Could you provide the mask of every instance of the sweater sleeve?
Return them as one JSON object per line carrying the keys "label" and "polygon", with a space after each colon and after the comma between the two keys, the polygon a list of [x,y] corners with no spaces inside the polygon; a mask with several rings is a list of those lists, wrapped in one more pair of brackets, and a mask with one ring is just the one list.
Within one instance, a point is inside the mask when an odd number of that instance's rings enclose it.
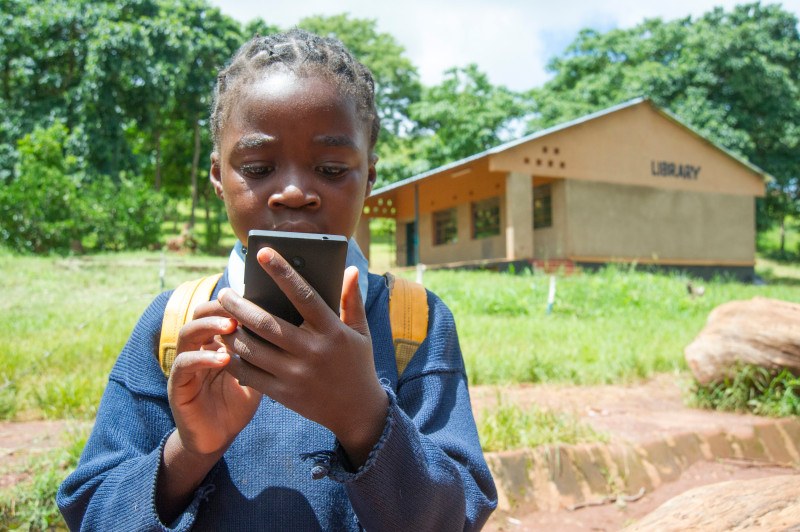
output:
{"label": "sweater sleeve", "polygon": [[396,395],[389,386],[384,385],[390,398],[389,414],[383,434],[366,463],[355,472],[350,472],[340,463],[334,463],[330,473],[333,479],[344,483],[359,521],[366,530],[480,530],[496,506],[497,496],[493,480],[483,457],[471,408],[466,376],[452,313],[435,295],[429,293],[430,314],[428,335],[399,381]]}
{"label": "sweater sleeve", "polygon": [[99,407],[95,423],[76,469],[62,484],[57,494],[57,503],[71,530],[188,530],[192,525],[206,485],[201,486],[194,499],[185,512],[169,525],[160,522],[155,505],[156,480],[165,442],[174,427],[166,390],[166,381],[154,355],[158,340],[163,312],[169,293],[160,296],[146,309],[121,353],[111,373]]}

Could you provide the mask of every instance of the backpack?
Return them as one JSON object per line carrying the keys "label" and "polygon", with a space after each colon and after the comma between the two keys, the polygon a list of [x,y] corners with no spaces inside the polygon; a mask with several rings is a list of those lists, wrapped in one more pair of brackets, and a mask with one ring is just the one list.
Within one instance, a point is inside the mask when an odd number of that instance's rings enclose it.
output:
{"label": "backpack", "polygon": [[[427,334],[428,314],[427,293],[422,285],[395,276],[387,272],[384,276],[389,290],[389,305],[390,321],[399,378]],[[182,283],[175,290],[168,300],[163,317],[158,356],[160,365],[164,374],[168,379],[172,364],[177,354],[177,341],[180,328],[191,319],[197,306],[202,303],[209,301],[215,287],[222,274],[216,274]]]}

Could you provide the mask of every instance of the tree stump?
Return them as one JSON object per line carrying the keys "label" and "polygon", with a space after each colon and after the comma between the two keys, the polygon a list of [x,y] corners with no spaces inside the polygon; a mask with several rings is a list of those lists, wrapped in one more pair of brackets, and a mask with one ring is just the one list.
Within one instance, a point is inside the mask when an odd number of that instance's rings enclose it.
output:
{"label": "tree stump", "polygon": [[634,524],[625,528],[625,532],[642,532],[647,531],[670,532],[698,531],[709,532],[726,532],[732,530],[745,530],[781,531],[796,530],[800,522],[800,479],[795,475],[780,475],[745,481],[729,481],[695,488],[673,498]]}
{"label": "tree stump", "polygon": [[737,368],[746,365],[762,367],[772,371],[787,369],[796,375],[800,375],[800,305],[780,300],[755,297],[748,301],[732,301],[719,306],[710,313],[705,327],[684,351],[686,361],[698,382],[703,385],[733,377]]}

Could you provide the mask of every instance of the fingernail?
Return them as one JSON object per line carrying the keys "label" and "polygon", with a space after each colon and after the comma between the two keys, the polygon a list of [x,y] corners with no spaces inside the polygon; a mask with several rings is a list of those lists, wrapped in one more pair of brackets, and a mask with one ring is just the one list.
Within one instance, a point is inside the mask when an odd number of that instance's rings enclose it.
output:
{"label": "fingernail", "polygon": [[214,357],[216,361],[221,362],[227,360],[228,356],[229,355],[225,352],[216,352],[218,353]]}
{"label": "fingernail", "polygon": [[260,250],[258,255],[261,261],[265,263],[270,263],[274,256],[274,250],[268,247],[265,247]]}
{"label": "fingernail", "polygon": [[232,319],[228,318],[221,318],[223,319],[219,319],[218,324],[219,328],[224,329],[230,328],[233,323],[234,323]]}

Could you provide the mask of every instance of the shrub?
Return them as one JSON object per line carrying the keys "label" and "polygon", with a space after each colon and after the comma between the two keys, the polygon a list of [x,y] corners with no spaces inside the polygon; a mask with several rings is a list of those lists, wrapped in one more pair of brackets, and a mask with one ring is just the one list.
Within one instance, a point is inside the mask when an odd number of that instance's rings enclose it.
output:
{"label": "shrub", "polygon": [[6,177],[0,188],[0,241],[13,250],[42,254],[53,252],[60,253],[88,249],[105,250],[136,249],[150,246],[160,241],[164,202],[161,196],[141,182],[122,175],[115,179],[104,175],[90,176],[79,168],[78,159],[66,151],[69,133],[63,124],[57,122],[46,129],[38,128],[18,142],[17,155],[18,162],[13,176]]}

